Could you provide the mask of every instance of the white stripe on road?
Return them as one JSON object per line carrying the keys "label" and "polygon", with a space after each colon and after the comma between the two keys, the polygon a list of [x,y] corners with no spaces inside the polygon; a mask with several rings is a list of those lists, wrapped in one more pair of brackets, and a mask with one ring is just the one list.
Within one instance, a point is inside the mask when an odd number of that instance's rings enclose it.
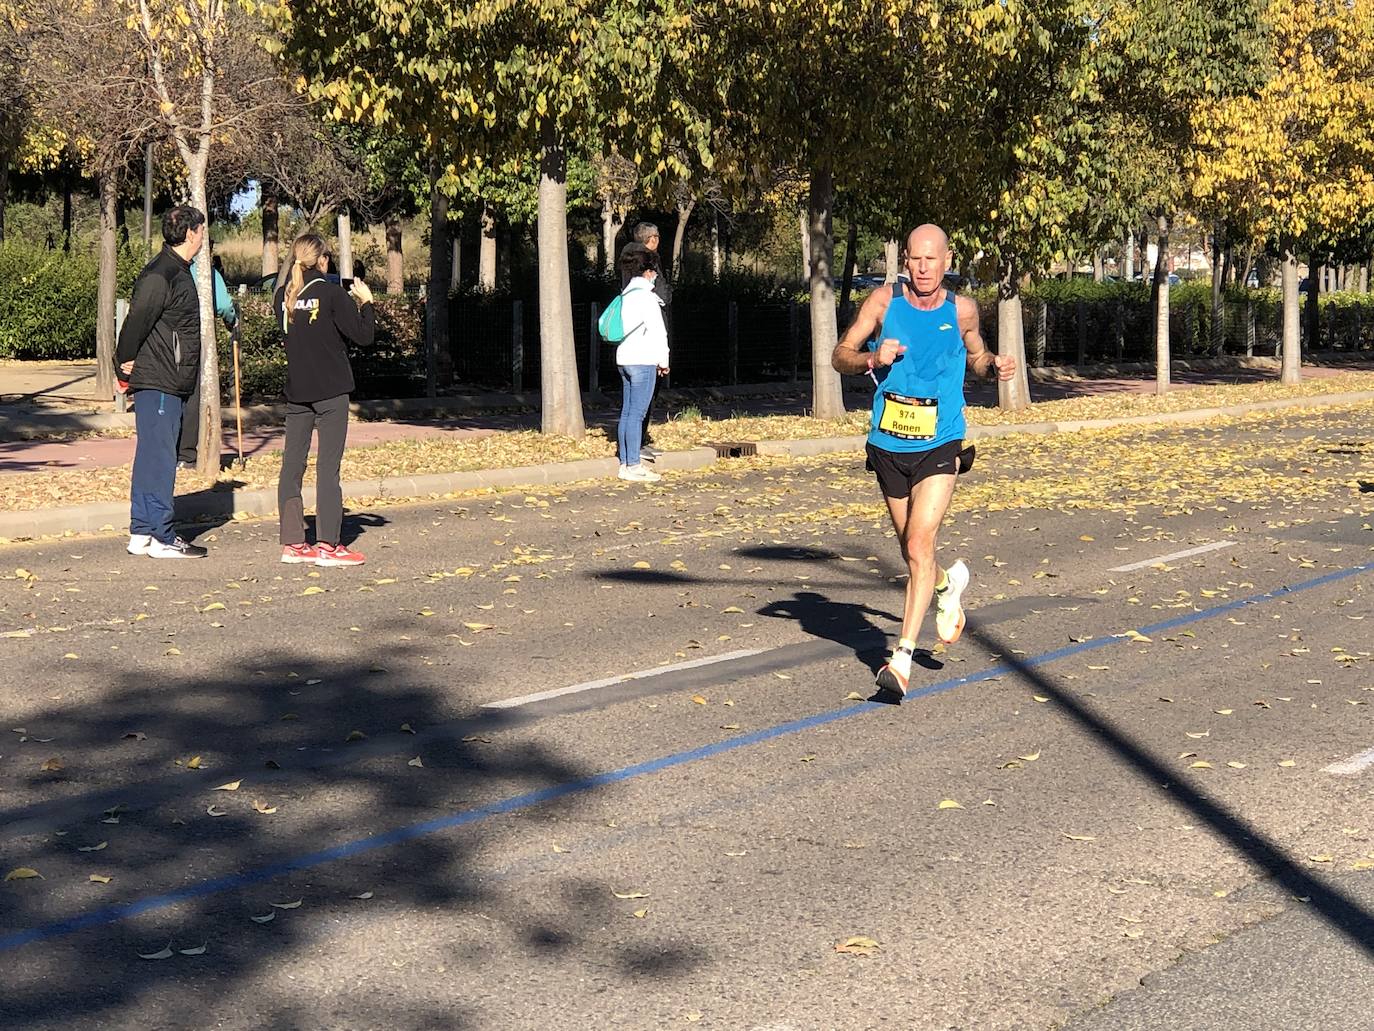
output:
{"label": "white stripe on road", "polygon": [[1330,765],[1324,768],[1322,772],[1338,775],[1348,776],[1355,775],[1374,765],[1374,748],[1370,748],[1347,759]]}
{"label": "white stripe on road", "polygon": [[594,690],[661,675],[723,662],[728,662],[760,654],[773,649],[749,649],[740,650],[602,679],[523,696],[486,703],[481,708],[498,709],[512,708],[571,694]]}
{"label": "white stripe on road", "polygon": [[1222,549],[1233,545],[1237,542],[1228,540],[1213,543],[1165,555],[1110,569],[1109,572],[1127,572]]}

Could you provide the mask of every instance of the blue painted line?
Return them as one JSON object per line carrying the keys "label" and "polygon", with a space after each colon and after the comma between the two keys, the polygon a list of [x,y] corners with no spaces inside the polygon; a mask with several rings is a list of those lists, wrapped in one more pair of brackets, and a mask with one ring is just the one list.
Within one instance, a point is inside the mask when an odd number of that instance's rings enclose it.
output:
{"label": "blue painted line", "polygon": [[[237,890],[291,873],[305,870],[479,822],[492,816],[510,813],[730,752],[755,744],[890,707],[879,703],[866,702],[803,718],[686,751],[551,786],[474,808],[276,862],[244,873],[226,876],[12,933],[0,938],[0,953],[217,894]],[[1374,570],[1374,562],[1336,571],[1317,578],[1137,628],[1140,634],[1155,634],[1334,583]],[[1041,666],[1072,656],[1130,641],[1129,637],[1106,636],[1082,642],[1023,660],[1025,667]],[[930,696],[1007,674],[1011,667],[1000,665],[972,675],[952,679],[909,692],[908,700]]]}

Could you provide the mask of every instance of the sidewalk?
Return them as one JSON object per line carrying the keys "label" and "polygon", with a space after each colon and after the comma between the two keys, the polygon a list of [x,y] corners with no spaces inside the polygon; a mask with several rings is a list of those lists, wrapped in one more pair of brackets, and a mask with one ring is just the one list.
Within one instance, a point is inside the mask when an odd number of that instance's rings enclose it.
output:
{"label": "sidewalk", "polygon": [[[86,363],[86,378],[82,379],[82,363],[28,363],[0,362],[0,400],[11,400],[22,393],[30,399],[27,406],[0,405],[0,476],[46,471],[116,467],[132,463],[136,441],[126,430],[118,436],[89,436],[74,440],[6,440],[3,431],[4,418],[26,411],[36,418],[69,400],[89,406],[94,383],[94,370]],[[452,415],[375,421],[355,418],[349,428],[349,449],[401,440],[473,438],[507,430],[538,428],[537,395],[520,396],[492,394],[489,403],[504,407],[482,408],[480,398],[360,402],[361,409],[410,408],[430,404],[454,410]],[[666,392],[659,404],[659,418],[692,404],[710,419],[736,415],[802,415],[810,411],[809,385],[761,384],[752,393],[748,387]],[[1031,392],[1033,401],[1155,393],[1154,373],[1136,370],[1081,376],[1069,369],[1035,369]],[[1173,372],[1172,385],[1175,393],[1201,386],[1271,382],[1277,373],[1271,362],[1213,368],[1180,367]],[[264,412],[254,409],[256,426],[243,433],[244,456],[282,449],[284,433],[280,424],[263,421]],[[613,429],[618,416],[618,397],[611,395],[591,402],[586,410],[587,425]],[[1329,379],[1349,371],[1374,371],[1374,360],[1337,366],[1309,365],[1303,367],[1304,380]],[[968,382],[967,398],[970,407],[997,407],[996,387],[989,382]],[[872,390],[861,386],[846,393],[846,408],[859,411],[869,405]],[[237,457],[235,432],[231,423],[222,438],[225,459]],[[524,410],[509,407],[520,400],[526,403]],[[35,368],[14,372],[18,365],[31,365]],[[132,426],[132,414],[123,418]]]}
{"label": "sidewalk", "polygon": [[[558,460],[548,460],[546,448],[530,447],[529,437],[498,441],[501,430],[537,427],[537,412],[526,409],[388,422],[355,421],[350,427],[350,449],[360,475],[342,484],[344,496],[354,507],[390,504],[489,489],[510,489],[614,478],[617,465],[604,440],[579,454],[560,452]],[[1189,389],[1276,382],[1273,367],[1178,370],[1168,411],[1110,402],[1153,394],[1154,379],[1133,369],[1091,379],[1062,373],[1031,387],[1034,402],[1081,399],[1086,403],[1066,412],[1062,404],[1041,405],[1015,420],[997,409],[994,383],[969,384],[970,440],[1016,433],[1043,434],[1134,425],[1177,425],[1258,411],[1374,402],[1374,380],[1366,363],[1343,383],[1334,382],[1327,392],[1257,398],[1254,388],[1233,396],[1208,388],[1193,404],[1186,403]],[[116,531],[128,526],[129,505],[122,495],[135,440],[128,436],[0,444],[0,492],[28,490],[31,479],[88,472],[82,483],[105,481],[79,503],[52,504],[84,493],[73,484],[46,482],[30,499],[51,499],[36,505],[5,505],[0,514],[0,543],[47,536]],[[663,454],[656,465],[661,471],[709,468],[720,457],[711,443],[739,439],[763,456],[795,458],[862,449],[861,416],[871,397],[871,387],[859,387],[845,398],[856,417],[809,428],[830,436],[799,436],[774,423],[741,430],[739,424],[682,422],[663,435],[676,438],[675,450]],[[222,523],[237,518],[269,516],[276,512],[276,491],[267,481],[253,482],[231,476],[176,496],[177,520]],[[671,396],[659,407],[662,418],[690,403],[712,417],[808,414],[810,396],[790,386],[741,389],[739,395],[705,390],[692,399]],[[498,439],[495,463],[455,465],[453,455],[428,470],[395,466],[386,452],[378,465],[366,445],[439,439],[455,442]],[[267,427],[245,435],[245,451],[271,462],[270,451],[280,446],[281,430]],[[619,408],[603,403],[587,411],[588,426],[613,431]],[[1349,365],[1342,369],[1304,367],[1304,379],[1314,385],[1352,371]],[[315,503],[312,485],[302,491],[307,508]],[[410,405],[383,402],[403,411]]]}

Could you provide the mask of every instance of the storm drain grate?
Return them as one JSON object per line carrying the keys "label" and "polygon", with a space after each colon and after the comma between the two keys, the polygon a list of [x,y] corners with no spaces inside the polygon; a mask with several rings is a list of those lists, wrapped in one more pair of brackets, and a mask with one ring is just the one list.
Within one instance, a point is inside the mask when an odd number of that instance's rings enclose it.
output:
{"label": "storm drain grate", "polygon": [[753,442],[714,442],[707,445],[715,448],[718,458],[735,458],[757,456],[757,445]]}

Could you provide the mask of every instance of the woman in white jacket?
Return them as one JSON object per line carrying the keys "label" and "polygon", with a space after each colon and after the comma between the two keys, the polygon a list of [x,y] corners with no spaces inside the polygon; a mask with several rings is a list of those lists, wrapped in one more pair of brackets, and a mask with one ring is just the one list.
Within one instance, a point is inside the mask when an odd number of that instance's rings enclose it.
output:
{"label": "woman in white jacket", "polygon": [[642,482],[657,482],[662,477],[641,463],[641,448],[644,416],[652,399],[656,377],[669,372],[669,348],[661,301],[654,292],[654,282],[659,272],[659,260],[656,253],[645,248],[630,246],[622,253],[619,263],[625,285],[622,304],[622,324],[629,331],[617,347],[616,360],[623,386],[623,403],[618,427],[619,479]]}

